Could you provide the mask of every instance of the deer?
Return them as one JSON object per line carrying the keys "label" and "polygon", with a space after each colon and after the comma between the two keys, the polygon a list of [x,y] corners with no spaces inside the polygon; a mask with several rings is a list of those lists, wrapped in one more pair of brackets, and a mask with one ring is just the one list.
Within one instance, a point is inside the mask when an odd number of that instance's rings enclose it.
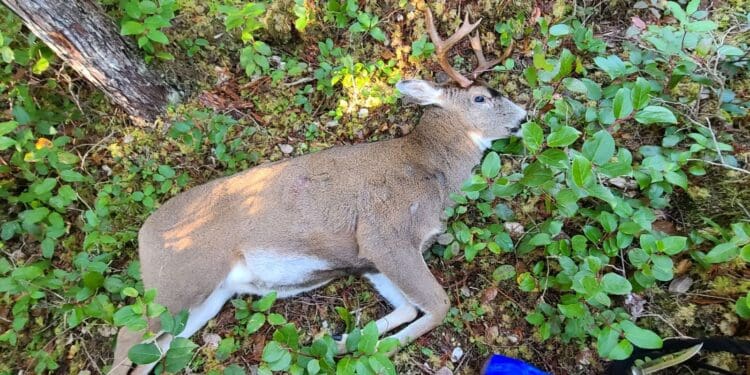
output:
{"label": "deer", "polygon": [[[406,101],[425,107],[417,125],[405,136],[369,143],[341,146],[259,166],[188,189],[165,202],[146,219],[138,234],[139,255],[144,289],[157,289],[156,301],[172,312],[189,311],[185,329],[177,336],[189,338],[220,312],[224,304],[235,295],[263,295],[275,291],[279,298],[288,298],[320,287],[339,277],[352,274],[365,277],[394,310],[375,321],[380,337],[402,326],[392,336],[403,347],[442,323],[450,307],[448,295],[427,266],[423,254],[445,230],[444,209],[453,204],[448,195],[459,192],[462,184],[470,175],[494,140],[517,136],[527,111],[476,78],[502,59],[485,60],[478,34],[470,36],[482,20],[471,23],[467,14],[457,31],[444,41],[438,34],[430,8],[425,9],[426,29],[436,48],[437,62],[454,83],[441,85],[418,79],[403,80],[394,85]],[[117,336],[111,374],[148,374],[156,364],[134,366],[126,354],[133,345],[143,342],[143,335],[122,326]],[[468,35],[479,65],[468,78],[452,67],[447,58],[450,49]],[[159,321],[149,321],[149,329],[157,335],[152,339],[165,354],[173,337],[159,329]],[[338,345],[341,353],[345,352],[343,336]]]}

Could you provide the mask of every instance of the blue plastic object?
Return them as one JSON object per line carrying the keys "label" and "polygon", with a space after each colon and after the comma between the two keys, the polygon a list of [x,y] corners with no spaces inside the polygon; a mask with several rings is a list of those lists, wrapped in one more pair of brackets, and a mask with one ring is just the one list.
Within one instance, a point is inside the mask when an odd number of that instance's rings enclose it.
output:
{"label": "blue plastic object", "polygon": [[520,360],[497,354],[493,354],[487,361],[481,373],[483,375],[550,375]]}

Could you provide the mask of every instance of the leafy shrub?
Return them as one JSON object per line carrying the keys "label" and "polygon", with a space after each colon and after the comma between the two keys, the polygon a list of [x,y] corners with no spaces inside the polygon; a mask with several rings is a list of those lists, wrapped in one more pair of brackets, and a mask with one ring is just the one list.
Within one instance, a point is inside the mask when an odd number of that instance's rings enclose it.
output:
{"label": "leafy shrub", "polygon": [[147,62],[151,61],[154,57],[164,60],[174,60],[174,56],[170,53],[163,50],[163,47],[169,44],[169,39],[163,30],[171,26],[171,21],[175,16],[175,12],[178,6],[175,0],[160,0],[156,1],[146,0],[127,0],[120,2],[124,15],[121,21],[121,35],[131,35],[137,38],[137,45],[146,52],[145,58]]}

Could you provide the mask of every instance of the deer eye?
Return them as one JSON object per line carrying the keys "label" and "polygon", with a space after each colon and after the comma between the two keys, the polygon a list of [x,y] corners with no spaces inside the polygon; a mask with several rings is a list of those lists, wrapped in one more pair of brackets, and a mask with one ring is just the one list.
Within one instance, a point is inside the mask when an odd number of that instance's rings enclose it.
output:
{"label": "deer eye", "polygon": [[478,103],[482,103],[485,102],[485,97],[480,95],[478,96],[476,96],[473,98],[474,102]]}

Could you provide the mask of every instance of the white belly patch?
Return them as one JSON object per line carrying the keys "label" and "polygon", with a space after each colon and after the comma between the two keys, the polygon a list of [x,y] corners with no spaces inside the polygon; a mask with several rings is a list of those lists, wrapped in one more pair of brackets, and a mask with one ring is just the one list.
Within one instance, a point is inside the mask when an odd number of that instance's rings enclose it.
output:
{"label": "white belly patch", "polygon": [[231,270],[224,281],[223,286],[239,294],[246,294],[263,295],[275,290],[279,298],[289,297],[316,288],[325,284],[331,280],[326,280],[309,286],[310,277],[316,272],[331,269],[328,262],[318,258],[307,256],[285,254],[281,252],[261,251],[255,250],[245,255],[245,262],[236,264]]}

